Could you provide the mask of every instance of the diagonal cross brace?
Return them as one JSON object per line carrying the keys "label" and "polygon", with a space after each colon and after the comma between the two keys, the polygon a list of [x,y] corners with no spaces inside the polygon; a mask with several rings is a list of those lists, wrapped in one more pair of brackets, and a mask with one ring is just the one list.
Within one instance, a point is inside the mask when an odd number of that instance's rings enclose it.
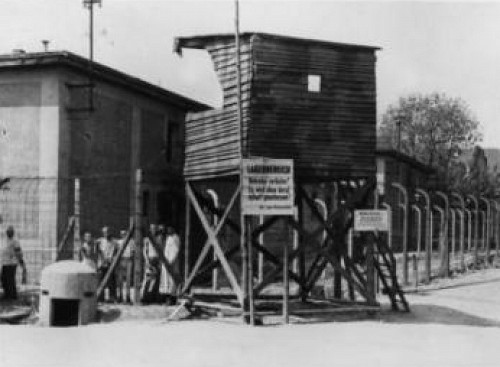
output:
{"label": "diagonal cross brace", "polygon": [[135,225],[132,223],[126,236],[123,244],[114,258],[108,270],[99,284],[96,293],[97,298],[99,298],[108,282],[116,267],[121,258],[121,257],[129,243],[135,230]]}
{"label": "diagonal cross brace", "polygon": [[200,206],[192,189],[188,183],[186,189],[188,196],[188,200],[190,200],[197,214],[208,237],[192,271],[181,292],[184,293],[191,287],[193,281],[198,274],[200,268],[211,247],[213,248],[232,287],[232,288],[241,304],[243,301],[243,296],[242,291],[234,274],[221,247],[217,237],[221,229],[227,220],[230,211],[234,205],[241,190],[241,185],[238,186],[215,229],[209,224]]}

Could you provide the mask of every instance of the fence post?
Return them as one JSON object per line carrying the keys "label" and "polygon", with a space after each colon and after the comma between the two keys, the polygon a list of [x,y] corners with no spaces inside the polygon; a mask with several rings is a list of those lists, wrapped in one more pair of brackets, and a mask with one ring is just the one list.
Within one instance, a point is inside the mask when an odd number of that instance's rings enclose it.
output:
{"label": "fence post", "polygon": [[[452,207],[450,210],[452,227],[451,230],[451,261],[450,261],[453,265],[455,262],[455,257],[456,237],[456,213],[455,211]],[[450,271],[453,270],[451,266],[450,267]]]}
{"label": "fence post", "polygon": [[81,244],[80,227],[81,229],[80,222],[80,179],[75,177],[74,184],[74,216],[73,239],[73,250],[72,248],[73,255],[73,259],[78,259],[78,252],[80,248]]}
{"label": "fence post", "polygon": [[402,185],[393,181],[392,186],[398,189],[401,193],[403,198],[403,202],[398,205],[403,210],[403,244],[402,248],[403,264],[403,284],[408,284],[408,233],[409,223],[408,224],[409,217],[409,201],[407,189]]}
{"label": "fence post", "polygon": [[140,291],[142,280],[142,275],[143,271],[142,266],[142,250],[143,246],[142,219],[142,209],[143,205],[142,200],[142,169],[136,169],[135,186],[135,210],[134,214],[135,232],[134,240],[136,247],[134,262],[134,293],[132,301],[137,305],[140,301]]}
{"label": "fence post", "polygon": [[479,231],[479,207],[478,200],[472,195],[468,195],[467,198],[473,203],[475,207],[473,212],[471,210],[471,214],[473,213],[475,220],[474,227],[474,234],[473,253],[474,251],[473,260],[475,270],[478,266],[478,253]]}
{"label": "fence post", "polygon": [[440,245],[439,249],[441,253],[440,276],[444,277],[448,277],[450,269],[449,258],[449,220],[449,201],[448,196],[444,193],[440,191],[436,191],[436,195],[442,198],[444,202],[444,206],[442,214],[442,220],[440,228]]}
{"label": "fence post", "polygon": [[425,280],[427,283],[430,282],[431,276],[431,266],[432,244],[432,211],[430,197],[428,193],[422,189],[418,188],[414,191],[421,195],[425,198],[426,206],[426,226],[425,224],[426,232],[426,237],[425,235],[426,242],[425,273],[426,273]]}
{"label": "fence post", "polygon": [[465,207],[465,201],[463,197],[459,194],[455,192],[451,192],[451,196],[456,198],[460,204],[459,215],[460,213],[460,229],[461,227],[460,234],[460,269],[462,272],[465,268],[465,248],[464,244],[465,240],[465,214],[466,216]]}
{"label": "fence post", "polygon": [[489,264],[490,247],[491,229],[491,215],[492,213],[490,203],[488,199],[480,196],[480,200],[484,202],[486,206],[486,219],[483,224],[483,227],[485,227],[484,234],[485,232],[485,236],[483,236],[483,241],[485,249],[485,265],[488,266]]}

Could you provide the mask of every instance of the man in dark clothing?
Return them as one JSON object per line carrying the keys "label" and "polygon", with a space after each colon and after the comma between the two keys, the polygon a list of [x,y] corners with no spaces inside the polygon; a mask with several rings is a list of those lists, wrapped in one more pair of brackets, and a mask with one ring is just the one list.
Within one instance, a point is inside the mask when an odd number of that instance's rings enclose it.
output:
{"label": "man in dark clothing", "polygon": [[17,299],[16,274],[17,264],[21,265],[23,271],[22,276],[22,283],[26,285],[26,274],[27,276],[26,267],[23,258],[22,251],[18,240],[14,238],[14,228],[10,225],[6,231],[7,239],[1,244],[0,253],[0,258],[2,267],[1,270],[1,281],[4,292],[4,299]]}
{"label": "man in dark clothing", "polygon": [[[102,237],[98,239],[98,270],[100,281],[102,281],[110,268],[113,260],[118,250],[118,244],[112,237],[108,227],[103,227],[102,232]],[[109,294],[104,295],[104,299],[108,298],[108,300],[116,300],[117,296],[116,279],[116,272],[114,271],[109,278],[106,289],[107,287]]]}

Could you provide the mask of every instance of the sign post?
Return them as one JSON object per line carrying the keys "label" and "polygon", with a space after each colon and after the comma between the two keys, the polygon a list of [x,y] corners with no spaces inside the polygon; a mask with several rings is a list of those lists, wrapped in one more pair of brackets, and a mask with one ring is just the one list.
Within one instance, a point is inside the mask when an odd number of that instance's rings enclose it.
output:
{"label": "sign post", "polygon": [[[288,159],[251,158],[242,160],[242,191],[241,195],[242,211],[242,216],[291,216],[295,215],[295,204],[294,173],[293,160]],[[283,255],[283,315],[285,323],[288,323],[289,317],[289,265],[288,256],[289,256],[287,244],[285,244]],[[251,319],[253,319],[253,289],[250,289],[250,293]],[[250,256],[250,265],[253,260]]]}
{"label": "sign post", "polygon": [[367,251],[366,255],[367,259],[366,268],[368,291],[371,299],[368,301],[375,304],[375,280],[374,257],[375,233],[379,231],[389,231],[389,210],[383,210],[375,209],[373,210],[354,210],[354,230],[360,232],[369,232],[367,235]]}
{"label": "sign post", "polygon": [[293,160],[289,159],[279,159],[254,158],[243,160],[242,211],[244,215],[294,215],[294,179]]}

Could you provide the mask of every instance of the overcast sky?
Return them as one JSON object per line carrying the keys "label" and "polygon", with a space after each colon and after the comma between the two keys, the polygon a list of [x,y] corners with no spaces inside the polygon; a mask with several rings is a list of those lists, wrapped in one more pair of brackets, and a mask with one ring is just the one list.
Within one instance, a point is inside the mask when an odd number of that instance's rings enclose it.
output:
{"label": "overcast sky", "polygon": [[[379,46],[383,49],[378,52],[377,73],[378,109],[379,115],[400,96],[415,92],[443,92],[450,96],[463,98],[482,124],[484,136],[484,146],[500,148],[500,69],[500,2],[479,3],[467,2],[390,2],[286,1],[240,0],[241,31],[256,31],[342,42]],[[97,7],[95,12],[96,60],[150,82],[212,105],[220,104],[221,94],[207,54],[201,51],[187,51],[182,58],[172,53],[173,37],[218,32],[234,32],[234,4],[232,0],[209,1],[131,0],[103,0],[102,8]],[[52,50],[64,49],[83,55],[88,54],[88,12],[84,10],[81,0],[3,0],[0,15],[0,52],[7,53],[16,48],[32,51],[42,51],[41,39],[48,39]]]}

